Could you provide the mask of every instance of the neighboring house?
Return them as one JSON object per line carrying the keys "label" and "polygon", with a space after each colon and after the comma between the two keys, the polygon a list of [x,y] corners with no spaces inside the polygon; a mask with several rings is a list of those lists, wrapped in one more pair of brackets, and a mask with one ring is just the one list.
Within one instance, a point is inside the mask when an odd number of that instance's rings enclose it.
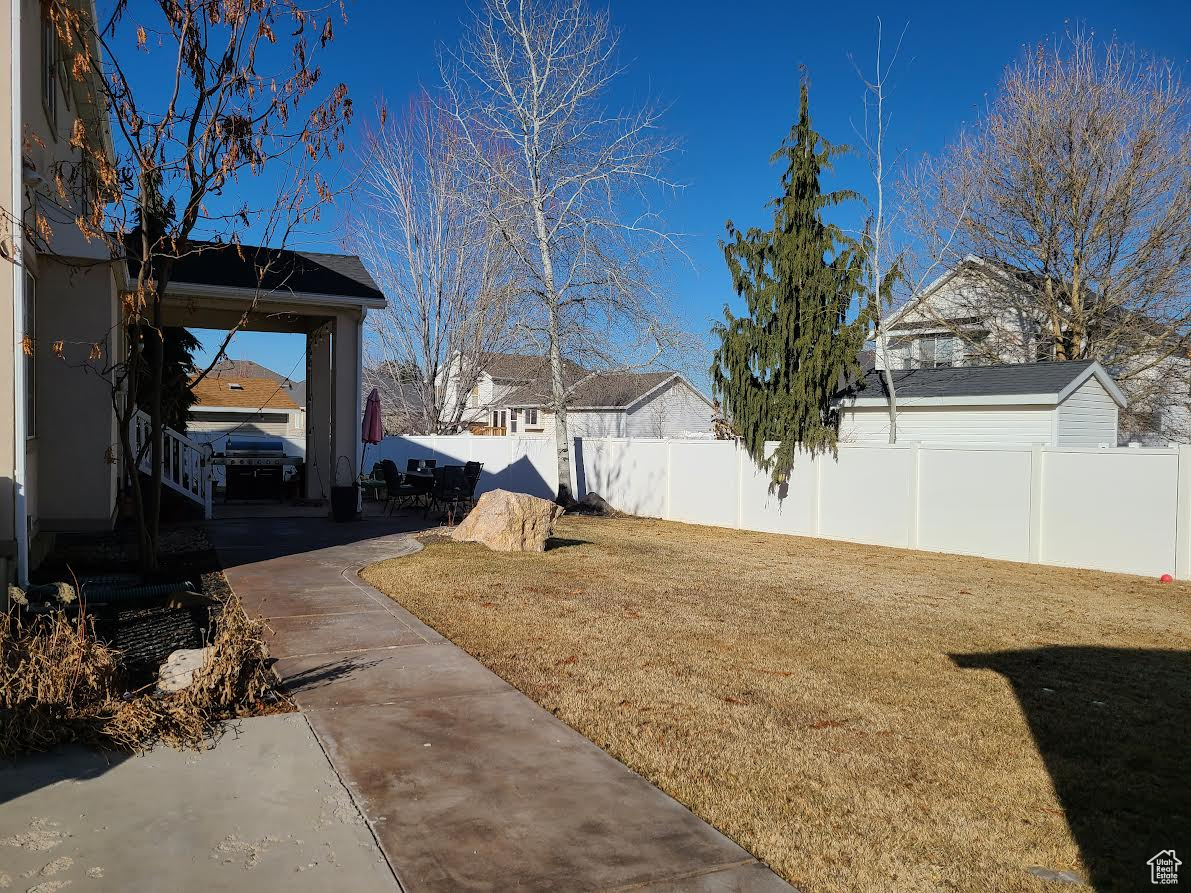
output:
{"label": "neighboring house", "polygon": [[[897,399],[897,442],[1113,447],[1117,445],[1119,411],[1127,405],[1127,399],[1104,368],[1096,361],[1058,362],[891,370]],[[841,443],[888,443],[889,427],[888,400],[882,371],[873,369],[839,401]]]}
{"label": "neighboring house", "polygon": [[[885,322],[888,365],[893,369],[921,369],[1050,362],[1038,321],[1027,317],[1020,309],[1031,305],[1027,292],[1037,286],[1031,275],[979,257],[970,256],[926,287],[923,292],[891,315]],[[1110,368],[1132,408],[1122,419],[1121,438],[1153,445],[1191,442],[1191,359],[1180,353],[1141,371]],[[1141,356],[1129,360],[1134,367],[1147,364]],[[881,369],[883,357],[877,351],[876,366]]]}
{"label": "neighboring house", "polygon": [[215,452],[224,450],[228,436],[243,440],[264,438],[285,440],[287,455],[304,456],[306,431],[304,383],[293,381],[250,360],[224,358],[192,389],[196,400],[190,410],[186,434],[191,440],[210,444]]}
{"label": "neighboring house", "polygon": [[[715,413],[713,403],[677,372],[597,372],[564,360],[564,378],[570,391],[567,416],[571,436],[665,437],[710,436]],[[462,418],[464,427],[474,432],[501,435],[552,434],[554,421],[549,396],[551,392],[548,358],[534,355],[487,354],[480,363],[483,370],[467,396]],[[453,416],[450,405],[444,415]]]}

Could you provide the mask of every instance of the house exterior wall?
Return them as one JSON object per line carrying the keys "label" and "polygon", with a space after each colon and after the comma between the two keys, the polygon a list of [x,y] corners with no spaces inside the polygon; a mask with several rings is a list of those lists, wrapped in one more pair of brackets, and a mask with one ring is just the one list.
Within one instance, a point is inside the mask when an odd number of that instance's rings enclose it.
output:
{"label": "house exterior wall", "polygon": [[[0,44],[3,60],[0,64],[0,168],[4,173],[0,181],[0,243],[5,247],[5,256],[0,257],[0,420],[12,420],[16,412],[13,373],[17,359],[13,326],[14,275],[19,275],[19,269],[12,263],[13,233],[11,223],[15,215],[12,175],[17,159],[13,158],[12,60],[10,60],[12,3],[21,0],[0,0]],[[6,583],[12,555],[15,551],[14,514],[15,510],[13,477],[16,463],[16,447],[12,422],[3,422],[4,436],[0,436],[0,565],[0,583]]]}
{"label": "house exterior wall", "polygon": [[713,407],[684,381],[678,380],[629,408],[625,423],[625,437],[678,437],[689,434],[711,434],[714,415]]}
{"label": "house exterior wall", "polygon": [[1058,406],[1057,413],[1057,445],[1095,447],[1102,445],[1117,447],[1118,431],[1118,406],[1102,385],[1095,377],[1091,377]]}
{"label": "house exterior wall", "polygon": [[[112,405],[112,380],[103,374],[103,366],[110,362],[118,317],[116,291],[110,264],[83,269],[54,261],[44,256],[40,259],[37,289],[37,319],[36,394],[38,466],[37,502],[42,530],[88,529],[109,527],[113,521],[119,478],[117,462],[118,436]],[[100,359],[90,360],[92,346],[98,344]],[[51,348],[51,341],[62,341],[61,354]]]}
{"label": "house exterior wall", "polygon": [[[622,410],[592,411],[575,410],[567,412],[568,432],[571,437],[625,437],[626,425],[626,413]],[[543,413],[546,433],[553,433],[554,417],[552,413]]]}
{"label": "house exterior wall", "polygon": [[[1008,444],[1055,444],[1056,407],[1006,406],[960,407],[936,406],[925,407],[899,406],[897,413],[898,443]],[[889,426],[888,411],[885,406],[844,408],[841,412],[840,442],[855,444],[873,444],[888,443]]]}

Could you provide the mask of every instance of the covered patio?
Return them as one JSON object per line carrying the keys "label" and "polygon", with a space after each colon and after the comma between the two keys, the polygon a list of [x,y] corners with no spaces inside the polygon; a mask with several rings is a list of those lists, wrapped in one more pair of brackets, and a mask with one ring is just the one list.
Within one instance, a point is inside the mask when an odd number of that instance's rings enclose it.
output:
{"label": "covered patio", "polygon": [[353,483],[359,477],[363,325],[368,310],[383,308],[386,299],[356,256],[246,246],[209,248],[176,264],[165,302],[166,325],[191,328],[294,333],[305,335],[306,417],[303,506],[293,507],[301,513],[326,513],[332,485]]}

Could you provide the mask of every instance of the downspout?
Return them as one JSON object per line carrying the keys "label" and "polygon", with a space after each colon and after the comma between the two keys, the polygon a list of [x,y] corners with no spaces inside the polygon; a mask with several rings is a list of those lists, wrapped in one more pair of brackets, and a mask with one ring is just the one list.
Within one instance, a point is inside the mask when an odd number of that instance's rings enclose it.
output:
{"label": "downspout", "polygon": [[21,0],[11,0],[10,36],[12,156],[11,160],[13,229],[12,233],[13,253],[12,257],[14,350],[13,381],[14,412],[13,521],[16,544],[17,584],[27,586],[29,574],[29,552],[26,489],[26,453],[27,411],[24,352],[25,313],[24,230],[21,53]]}

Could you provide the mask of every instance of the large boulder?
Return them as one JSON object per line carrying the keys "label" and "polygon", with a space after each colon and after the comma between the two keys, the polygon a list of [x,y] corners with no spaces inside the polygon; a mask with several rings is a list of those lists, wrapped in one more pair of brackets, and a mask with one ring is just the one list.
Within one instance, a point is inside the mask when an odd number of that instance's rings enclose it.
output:
{"label": "large boulder", "polygon": [[528,495],[498,489],[483,494],[471,511],[452,533],[452,539],[461,542],[479,542],[493,550],[502,551],[543,552],[556,520],[563,512],[562,507],[551,501]]}

